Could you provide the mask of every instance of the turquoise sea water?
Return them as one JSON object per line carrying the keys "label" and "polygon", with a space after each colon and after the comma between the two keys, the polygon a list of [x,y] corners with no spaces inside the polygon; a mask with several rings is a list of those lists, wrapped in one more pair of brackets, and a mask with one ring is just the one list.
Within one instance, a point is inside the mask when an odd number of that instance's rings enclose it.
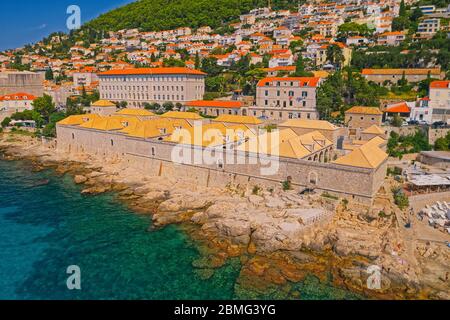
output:
{"label": "turquoise sea water", "polygon": [[[32,174],[28,163],[19,161],[11,162],[0,161],[0,299],[223,299],[246,298],[235,293],[235,286],[240,270],[239,259],[230,260],[224,267],[217,269],[211,278],[203,280],[191,263],[200,257],[196,247],[178,227],[172,226],[159,230],[149,231],[150,217],[137,215],[127,209],[111,195],[85,197],[80,194],[80,187],[75,185],[70,177],[58,177],[50,170]],[[307,281],[297,285],[303,299],[338,298],[354,298],[347,292],[319,284],[312,278]],[[81,290],[69,291],[66,285],[66,268],[71,265],[78,265],[81,270]],[[49,178],[49,184],[40,183]],[[273,292],[264,298],[274,297]],[[256,297],[250,293],[247,297]]]}

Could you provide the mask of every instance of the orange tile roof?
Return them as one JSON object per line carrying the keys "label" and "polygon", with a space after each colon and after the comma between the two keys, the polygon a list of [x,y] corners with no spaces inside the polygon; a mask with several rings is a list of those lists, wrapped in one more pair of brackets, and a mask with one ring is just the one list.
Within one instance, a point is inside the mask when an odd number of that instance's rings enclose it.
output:
{"label": "orange tile roof", "polygon": [[306,87],[306,86],[313,87],[317,87],[318,84],[320,80],[320,78],[314,77],[269,77],[263,79],[259,81],[258,86],[258,87],[262,87],[267,85],[267,83],[275,81],[290,81],[294,82],[296,81],[300,82],[300,85]]}
{"label": "orange tile roof", "polygon": [[430,83],[430,88],[439,88],[437,89],[445,88],[449,88],[450,86],[450,81],[448,80],[444,81],[434,81]]}
{"label": "orange tile roof", "polygon": [[346,111],[345,113],[352,114],[365,114],[382,115],[383,113],[376,107],[375,107],[356,106],[355,106]]}
{"label": "orange tile roof", "polygon": [[199,100],[197,101],[191,101],[186,103],[186,106],[191,107],[208,107],[229,108],[239,108],[243,106],[243,103],[239,101],[231,101],[211,100],[212,101],[204,100]]}
{"label": "orange tile roof", "polygon": [[0,96],[0,101],[8,101],[12,100],[16,101],[35,100],[36,98],[36,97],[30,94],[24,93],[15,93],[13,94],[7,94],[9,95]]}
{"label": "orange tile roof", "polygon": [[269,68],[264,68],[263,71],[268,72],[281,71],[285,71],[292,72],[296,70],[296,66],[279,66],[275,67]]}
{"label": "orange tile roof", "polygon": [[386,112],[391,113],[408,113],[410,112],[410,108],[408,106],[405,102],[403,102],[391,106],[386,109]]}
{"label": "orange tile roof", "polygon": [[99,73],[100,76],[107,75],[141,75],[164,74],[180,74],[203,75],[207,75],[204,72],[183,67],[160,67],[158,68],[138,68],[118,70],[110,70],[105,72]]}
{"label": "orange tile roof", "polygon": [[404,33],[399,31],[394,31],[390,32],[386,32],[380,35],[379,36],[379,37],[388,36],[393,36],[404,35]]}
{"label": "orange tile roof", "polygon": [[428,73],[436,75],[440,75],[440,69],[438,68],[407,68],[401,69],[403,68],[393,69],[385,68],[383,69],[363,69],[361,73],[363,75],[389,75],[394,74],[401,75],[405,72],[405,75],[427,75]]}

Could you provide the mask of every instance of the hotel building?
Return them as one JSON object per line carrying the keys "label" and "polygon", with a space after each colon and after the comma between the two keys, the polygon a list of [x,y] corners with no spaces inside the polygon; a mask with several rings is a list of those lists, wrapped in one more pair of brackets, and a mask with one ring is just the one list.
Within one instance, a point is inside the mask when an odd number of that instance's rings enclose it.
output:
{"label": "hotel building", "polygon": [[318,119],[319,115],[316,108],[316,90],[319,85],[320,78],[314,77],[273,77],[261,79],[257,86],[256,105],[249,108],[249,115],[253,116],[262,117],[275,120],[283,120],[299,118],[308,119]]}
{"label": "hotel building", "polygon": [[131,108],[142,108],[145,103],[157,103],[162,104],[166,102],[181,103],[194,100],[202,100],[205,90],[205,78],[206,74],[200,71],[181,67],[166,68],[142,68],[119,70],[111,70],[98,74],[99,80],[100,98],[115,102],[126,101]]}

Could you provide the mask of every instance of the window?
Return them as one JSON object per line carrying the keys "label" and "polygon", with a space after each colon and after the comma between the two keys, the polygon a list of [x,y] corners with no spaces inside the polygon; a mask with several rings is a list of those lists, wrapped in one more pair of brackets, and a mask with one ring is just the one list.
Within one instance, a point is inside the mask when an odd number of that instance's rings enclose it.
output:
{"label": "window", "polygon": [[114,146],[114,142],[111,138],[110,142],[111,140],[111,146]]}
{"label": "window", "polygon": [[269,93],[268,90],[265,90],[265,96],[268,96]]}
{"label": "window", "polygon": [[152,147],[151,152],[152,152],[152,156],[155,156],[156,152],[155,151],[155,147]]}

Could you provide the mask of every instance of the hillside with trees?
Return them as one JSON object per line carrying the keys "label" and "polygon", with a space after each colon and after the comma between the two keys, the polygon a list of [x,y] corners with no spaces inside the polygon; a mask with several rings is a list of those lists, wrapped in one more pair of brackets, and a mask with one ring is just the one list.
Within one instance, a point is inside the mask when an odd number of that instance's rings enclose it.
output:
{"label": "hillside with trees", "polygon": [[[138,28],[144,31],[154,31],[167,30],[180,27],[187,27],[196,28],[207,25],[213,28],[217,28],[223,25],[239,18],[239,15],[246,13],[255,8],[267,6],[268,0],[140,0],[111,11],[98,17],[85,25],[85,27],[100,30],[111,30],[116,31],[122,29]],[[272,9],[296,9],[300,1],[295,0],[272,0]]]}

